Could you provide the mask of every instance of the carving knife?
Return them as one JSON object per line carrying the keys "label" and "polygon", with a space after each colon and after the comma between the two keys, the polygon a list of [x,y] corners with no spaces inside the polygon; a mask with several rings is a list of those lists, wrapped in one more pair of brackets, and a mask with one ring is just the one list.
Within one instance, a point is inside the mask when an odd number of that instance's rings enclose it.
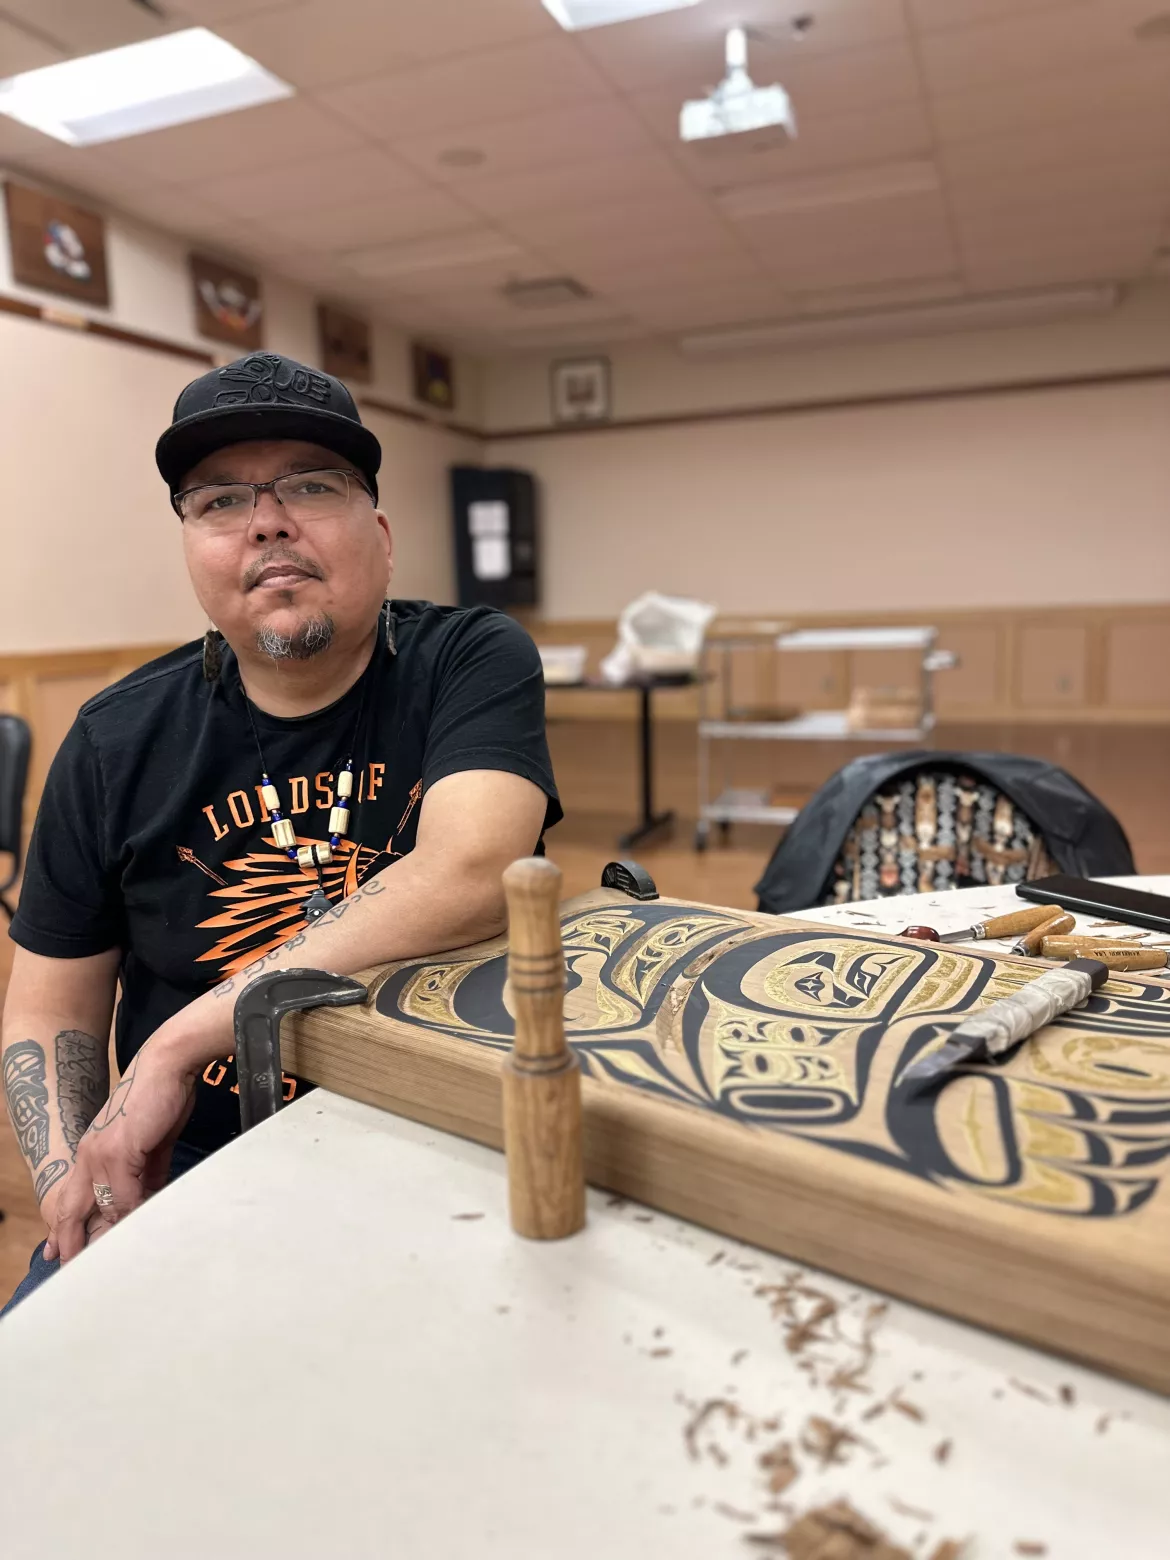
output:
{"label": "carving knife", "polygon": [[1108,979],[1109,970],[1103,962],[1085,957],[1051,970],[987,1008],[966,1018],[937,1050],[915,1060],[902,1075],[901,1081],[913,1094],[945,1083],[960,1066],[987,1060],[998,1061],[1004,1058],[1014,1047],[1060,1015],[1079,1006]]}

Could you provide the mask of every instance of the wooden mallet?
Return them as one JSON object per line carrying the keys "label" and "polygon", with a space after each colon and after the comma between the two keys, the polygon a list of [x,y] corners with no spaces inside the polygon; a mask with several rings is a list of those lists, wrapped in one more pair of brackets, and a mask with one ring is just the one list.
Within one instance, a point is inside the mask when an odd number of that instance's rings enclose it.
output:
{"label": "wooden mallet", "polygon": [[503,1121],[512,1227],[520,1234],[533,1239],[557,1239],[576,1233],[585,1223],[585,1189],[582,1142],[581,1078],[578,1062],[565,1040],[563,1012],[565,977],[559,915],[562,872],[547,859],[533,857],[514,862],[503,875],[509,918],[508,980],[515,1020],[515,1043],[503,1066]]}

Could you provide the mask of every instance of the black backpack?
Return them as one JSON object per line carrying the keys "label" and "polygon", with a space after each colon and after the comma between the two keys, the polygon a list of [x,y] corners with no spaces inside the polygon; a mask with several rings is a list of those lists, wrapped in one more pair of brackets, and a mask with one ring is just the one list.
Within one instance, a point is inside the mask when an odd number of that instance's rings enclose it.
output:
{"label": "black backpack", "polygon": [[993,882],[1016,882],[1056,870],[1082,877],[1126,875],[1136,871],[1126,834],[1110,811],[1066,771],[1046,761],[1014,754],[919,751],[864,756],[838,771],[813,796],[784,834],[756,887],[759,911],[781,915],[819,904]]}

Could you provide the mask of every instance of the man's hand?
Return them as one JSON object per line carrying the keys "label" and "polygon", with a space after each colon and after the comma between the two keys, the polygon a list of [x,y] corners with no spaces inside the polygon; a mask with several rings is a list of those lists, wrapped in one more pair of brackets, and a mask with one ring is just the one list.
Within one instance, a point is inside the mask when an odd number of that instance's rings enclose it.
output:
{"label": "man's hand", "polygon": [[[166,1183],[173,1147],[194,1106],[195,1077],[177,1065],[157,1035],[136,1055],[107,1102],[81,1140],[74,1165],[53,1208],[41,1206],[51,1231],[44,1256],[69,1261],[101,1232],[118,1221]],[[97,1202],[94,1187],[110,1187],[109,1201]]]}

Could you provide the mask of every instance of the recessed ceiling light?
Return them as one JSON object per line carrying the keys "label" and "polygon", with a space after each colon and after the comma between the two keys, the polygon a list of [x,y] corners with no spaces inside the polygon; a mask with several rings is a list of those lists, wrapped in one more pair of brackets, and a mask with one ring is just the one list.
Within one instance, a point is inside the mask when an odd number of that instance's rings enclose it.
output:
{"label": "recessed ceiling light", "polygon": [[72,146],[91,145],[204,118],[291,96],[294,89],[208,29],[193,28],[0,79],[0,112]]}
{"label": "recessed ceiling light", "polygon": [[567,30],[580,30],[627,21],[665,12],[687,8],[696,4],[700,0],[541,0],[545,7],[560,25]]}
{"label": "recessed ceiling light", "polygon": [[1136,25],[1133,31],[1136,38],[1140,41],[1163,41],[1170,40],[1170,12],[1164,12],[1153,15]]}

